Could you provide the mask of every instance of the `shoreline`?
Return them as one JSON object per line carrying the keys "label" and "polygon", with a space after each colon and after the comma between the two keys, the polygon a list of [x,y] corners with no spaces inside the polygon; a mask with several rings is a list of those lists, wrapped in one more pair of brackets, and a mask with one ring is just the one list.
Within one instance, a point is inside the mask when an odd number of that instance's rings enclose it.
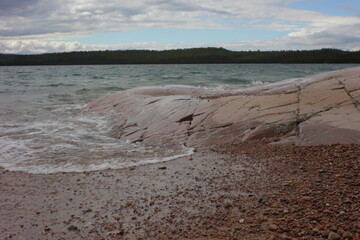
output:
{"label": "shoreline", "polygon": [[346,236],[350,234],[353,239],[360,239],[359,186],[360,145],[334,145],[309,147],[279,146],[269,145],[267,141],[249,141],[241,144],[231,144],[214,147],[209,151],[201,148],[193,156],[162,163],[151,164],[132,168],[79,173],[59,173],[46,175],[12,172],[1,169],[1,207],[0,238],[5,239],[25,239],[29,236],[34,239],[230,239],[324,239],[332,232]]}
{"label": "shoreline", "polygon": [[101,98],[89,104],[87,110],[103,114],[111,112],[118,114],[119,120],[112,130],[113,137],[146,144],[156,144],[164,147],[181,142],[190,147],[195,147],[197,151],[191,156],[170,161],[120,169],[75,173],[32,174],[0,169],[0,239],[7,239],[129,239],[239,239],[244,240],[267,239],[360,239],[360,120],[359,67],[325,74],[309,81],[303,81],[295,85],[285,82],[275,85],[266,85],[258,91],[250,91],[227,96],[204,90],[176,87],[172,88],[132,89]]}

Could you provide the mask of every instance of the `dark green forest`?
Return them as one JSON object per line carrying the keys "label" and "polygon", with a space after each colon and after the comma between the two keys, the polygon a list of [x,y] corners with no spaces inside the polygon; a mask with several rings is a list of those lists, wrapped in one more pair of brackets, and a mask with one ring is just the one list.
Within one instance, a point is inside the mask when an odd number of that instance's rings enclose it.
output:
{"label": "dark green forest", "polygon": [[53,53],[30,55],[20,55],[0,54],[0,65],[6,66],[19,65],[80,65],[103,64],[200,64],[223,63],[360,63],[360,51],[345,51],[334,49],[291,51],[232,51],[221,48],[194,48],[190,49],[164,50],[163,51],[145,50],[88,51],[78,52]]}

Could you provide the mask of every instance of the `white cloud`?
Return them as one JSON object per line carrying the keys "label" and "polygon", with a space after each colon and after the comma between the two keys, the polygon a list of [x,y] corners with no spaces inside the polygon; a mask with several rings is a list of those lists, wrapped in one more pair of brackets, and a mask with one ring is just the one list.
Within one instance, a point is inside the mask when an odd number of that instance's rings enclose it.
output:
{"label": "white cloud", "polygon": [[152,42],[137,42],[129,44],[115,44],[111,45],[99,44],[82,44],[76,41],[69,42],[61,41],[32,40],[8,40],[0,42],[0,52],[9,54],[13,53],[26,54],[33,53],[37,54],[51,52],[60,52],[83,51],[112,50],[135,49],[148,49],[153,50],[170,49],[174,49],[182,47],[193,47],[191,46],[185,46],[177,44],[168,43],[168,44]]}
{"label": "white cloud", "polygon": [[[213,0],[203,0],[199,1],[187,0],[136,0],[119,2],[115,0],[105,0],[100,3],[95,0],[15,0],[18,4],[9,4],[0,10],[0,36],[24,36],[38,34],[69,33],[80,33],[86,31],[118,31],[139,28],[147,28],[151,27],[164,28],[228,28],[227,24],[218,24],[222,20],[231,18],[240,20],[244,18],[254,20],[247,23],[249,28],[261,26],[271,29],[275,24],[292,26],[292,30],[297,30],[304,23],[311,28],[319,28],[360,23],[360,19],[355,17],[340,17],[328,16],[317,12],[287,8],[286,4],[294,1],[288,0],[253,0],[241,1],[225,0],[221,1]],[[205,16],[214,16],[206,19]]]}
{"label": "white cloud", "polygon": [[[132,29],[157,28],[210,29],[263,29],[277,31],[292,31],[287,37],[271,41],[258,41],[234,43],[218,43],[236,49],[248,48],[253,49],[277,49],[282,46],[292,48],[315,48],[323,43],[322,47],[333,46],[337,48],[357,48],[356,42],[344,42],[344,40],[358,40],[355,36],[353,26],[360,26],[360,17],[329,16],[318,12],[291,8],[287,5],[298,0],[244,0],[240,1],[226,0],[136,0],[126,1],[106,0],[100,1],[90,0],[2,0],[0,11],[0,52],[32,52],[37,53],[49,51],[54,52],[64,51],[130,48],[150,48],[185,47],[178,44],[136,43],[124,45],[85,45],[78,42],[67,42],[58,40],[90,33],[118,31],[124,31]],[[351,29],[353,32],[347,33],[340,29]],[[341,45],[332,45],[336,43],[341,43]],[[230,20],[233,24],[227,24]],[[329,39],[324,38],[325,34]]]}
{"label": "white cloud", "polygon": [[231,50],[303,50],[310,49],[333,48],[340,48],[346,50],[360,50],[360,24],[350,26],[334,28],[315,32],[308,32],[302,29],[298,34],[294,34],[273,40],[263,41],[247,41],[228,43],[208,43],[189,45],[178,43],[139,42],[128,44],[115,44],[111,45],[99,44],[82,44],[75,41],[71,42],[59,41],[33,40],[9,40],[3,41],[0,45],[0,52],[7,53],[35,53],[58,52],[80,51],[103,50],[143,49],[157,50],[183,48],[200,47],[224,47]]}
{"label": "white cloud", "polygon": [[297,34],[289,34],[289,36],[283,37],[278,39],[266,41],[254,41],[238,42],[234,43],[224,44],[224,47],[234,50],[304,50],[312,49],[331,48],[335,48],[339,49],[356,51],[360,50],[360,23],[355,25],[345,26],[335,28],[327,29],[321,31],[309,32],[306,30],[299,31]]}

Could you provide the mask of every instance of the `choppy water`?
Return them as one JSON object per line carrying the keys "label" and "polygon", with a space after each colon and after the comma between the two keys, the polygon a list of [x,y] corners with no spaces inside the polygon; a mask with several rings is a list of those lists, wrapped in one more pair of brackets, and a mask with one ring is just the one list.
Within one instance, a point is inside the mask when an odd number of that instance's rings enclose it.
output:
{"label": "choppy water", "polygon": [[12,170],[19,170],[34,173],[48,173],[68,171],[86,171],[110,168],[118,168],[174,159],[174,158],[191,154],[191,150],[180,146],[176,149],[164,149],[160,147],[149,147],[122,141],[113,138],[108,135],[112,122],[112,116],[104,116],[82,112],[83,106],[88,102],[104,95],[118,91],[141,86],[168,85],[189,85],[201,87],[219,87],[236,84],[258,84],[308,76],[314,74],[354,66],[356,65],[289,65],[285,64],[267,65],[238,64],[224,65],[116,65],[94,66],[37,66],[15,67],[0,67],[0,166]]}

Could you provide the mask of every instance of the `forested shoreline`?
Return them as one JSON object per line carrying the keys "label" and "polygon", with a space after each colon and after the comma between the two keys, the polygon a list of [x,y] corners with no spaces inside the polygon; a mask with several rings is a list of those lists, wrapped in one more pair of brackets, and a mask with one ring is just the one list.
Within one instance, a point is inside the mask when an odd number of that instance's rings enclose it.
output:
{"label": "forested shoreline", "polygon": [[222,48],[193,48],[189,49],[163,50],[162,51],[152,50],[137,50],[91,51],[75,52],[53,53],[27,55],[5,54],[0,54],[0,65],[5,66],[28,65],[79,65],[112,64],[182,64],[243,63],[360,63],[360,51],[344,51],[336,49],[303,50],[299,51],[290,50],[286,51],[232,51]]}

